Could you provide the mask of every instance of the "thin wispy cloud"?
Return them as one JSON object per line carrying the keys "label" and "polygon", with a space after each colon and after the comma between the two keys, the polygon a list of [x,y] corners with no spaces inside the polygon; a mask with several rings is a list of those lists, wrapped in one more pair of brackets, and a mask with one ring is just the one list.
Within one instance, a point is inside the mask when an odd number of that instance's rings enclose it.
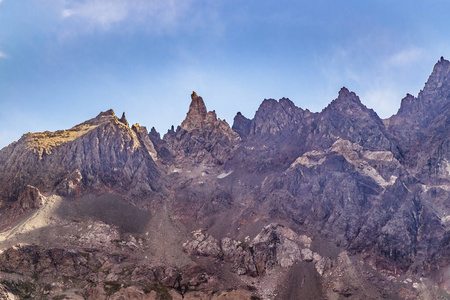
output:
{"label": "thin wispy cloud", "polygon": [[170,30],[180,25],[179,22],[187,13],[192,2],[188,0],[179,1],[171,0],[100,0],[86,1],[88,0],[75,3],[66,3],[61,13],[61,17],[67,21],[78,22],[84,25],[78,29],[82,31],[103,30],[109,30],[115,26],[124,23],[138,25],[145,25],[147,30],[158,32],[166,30]]}
{"label": "thin wispy cloud", "polygon": [[[7,56],[4,52],[0,51],[0,58],[8,58],[8,54]],[[0,1],[1,3],[1,0]]]}
{"label": "thin wispy cloud", "polygon": [[62,18],[76,18],[84,20],[84,21],[100,25],[101,26],[107,26],[121,21],[127,17],[130,5],[126,1],[118,0],[107,1],[103,0],[93,0],[95,1],[90,1],[68,5],[62,12]]}
{"label": "thin wispy cloud", "polygon": [[393,55],[388,59],[388,63],[395,66],[401,66],[410,65],[418,61],[422,58],[424,54],[424,50],[420,48],[414,47],[410,47],[410,48],[402,50],[403,51],[398,52]]}

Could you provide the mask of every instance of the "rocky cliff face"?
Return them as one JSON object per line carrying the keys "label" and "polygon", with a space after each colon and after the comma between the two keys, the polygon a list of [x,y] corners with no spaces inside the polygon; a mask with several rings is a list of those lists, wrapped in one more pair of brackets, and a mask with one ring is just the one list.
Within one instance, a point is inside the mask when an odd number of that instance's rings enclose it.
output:
{"label": "rocky cliff face", "polygon": [[30,133],[24,135],[20,140],[1,150],[0,155],[0,198],[13,201],[27,185],[33,185],[43,192],[48,193],[56,192],[65,196],[79,194],[88,189],[113,189],[123,193],[129,192],[146,195],[162,189],[163,185],[159,182],[160,175],[153,158],[157,155],[145,129],[134,127],[130,129],[124,115],[120,121],[111,110],[99,114],[95,118],[78,125],[68,130],[62,130],[54,132]]}
{"label": "rocky cliff face", "polygon": [[[435,66],[423,89],[417,97],[408,94],[402,101],[398,113],[384,122],[396,141],[401,151],[402,160],[415,184],[414,191],[408,191],[419,201],[423,223],[421,233],[426,233],[425,242],[417,248],[418,256],[426,258],[429,270],[442,268],[446,269],[448,262],[448,232],[447,228],[448,202],[450,198],[450,173],[449,162],[450,156],[449,139],[450,133],[449,129],[450,121],[450,62],[441,57]],[[429,252],[435,252],[431,261]],[[440,257],[437,263],[436,256]]]}
{"label": "rocky cliff face", "polygon": [[194,92],[185,120],[162,137],[153,127],[149,134],[145,127],[135,124],[130,128],[124,113],[119,120],[111,110],[68,130],[30,134],[0,151],[0,194],[2,210],[0,217],[0,296],[6,299],[28,298],[113,299],[430,299],[449,299],[450,223],[450,131],[450,63],[442,58],[436,65],[424,88],[417,97],[408,94],[402,101],[398,113],[387,120],[381,120],[376,113],[363,105],[357,95],[345,88],[340,89],[337,98],[318,114],[296,107],[290,99],[264,100],[251,120],[237,113],[232,128],[213,111],[208,112],[204,100]]}

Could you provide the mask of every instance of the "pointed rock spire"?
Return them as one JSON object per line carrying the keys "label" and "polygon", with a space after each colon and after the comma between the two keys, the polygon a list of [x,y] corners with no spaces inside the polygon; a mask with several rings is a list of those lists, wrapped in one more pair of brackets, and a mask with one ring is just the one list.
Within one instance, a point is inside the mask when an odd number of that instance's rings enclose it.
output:
{"label": "pointed rock spire", "polygon": [[122,117],[118,120],[127,126],[128,128],[129,124],[127,120],[125,114],[125,112],[123,112]]}
{"label": "pointed rock spire", "polygon": [[157,140],[160,141],[161,139],[160,133],[154,128],[156,127],[152,127],[149,133],[150,138],[153,142],[153,140]]}
{"label": "pointed rock spire", "polygon": [[191,95],[192,100],[190,105],[189,110],[185,119],[181,124],[181,128],[188,131],[193,129],[202,127],[202,123],[205,119],[207,114],[207,110],[202,97],[198,96],[195,91]]}

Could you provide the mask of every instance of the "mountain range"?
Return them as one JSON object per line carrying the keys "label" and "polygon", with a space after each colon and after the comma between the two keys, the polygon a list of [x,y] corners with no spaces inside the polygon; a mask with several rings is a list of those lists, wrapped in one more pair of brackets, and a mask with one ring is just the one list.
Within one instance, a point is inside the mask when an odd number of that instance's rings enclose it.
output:
{"label": "mountain range", "polygon": [[153,128],[149,131],[138,123],[130,126],[124,113],[119,119],[111,109],[68,130],[24,134],[19,140],[0,150],[0,298],[8,299],[450,299],[450,62],[442,58],[436,64],[424,87],[416,97],[409,94],[402,100],[398,113],[384,120],[362,103],[357,95],[346,88],[340,90],[336,99],[320,112],[315,113],[298,107],[289,99],[265,99],[251,120],[237,112],[232,126],[207,109],[204,100],[194,92],[185,121],[162,136]]}

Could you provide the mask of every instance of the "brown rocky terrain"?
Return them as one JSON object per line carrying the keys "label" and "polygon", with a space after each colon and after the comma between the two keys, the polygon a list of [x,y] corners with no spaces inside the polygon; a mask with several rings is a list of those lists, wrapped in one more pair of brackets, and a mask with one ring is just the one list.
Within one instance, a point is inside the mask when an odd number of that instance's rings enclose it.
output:
{"label": "brown rocky terrain", "polygon": [[338,97],[318,114],[297,107],[288,98],[264,100],[251,120],[237,113],[232,126],[207,109],[204,100],[194,92],[186,119],[162,137],[154,128],[149,132],[137,123],[130,127],[124,113],[120,119],[110,110],[67,130],[26,134],[18,141],[0,150],[0,299],[372,299],[450,299],[450,131],[450,62],[441,58],[434,68],[424,88],[417,97],[408,94],[402,101],[397,114],[384,121],[364,105],[356,94],[342,87]]}

